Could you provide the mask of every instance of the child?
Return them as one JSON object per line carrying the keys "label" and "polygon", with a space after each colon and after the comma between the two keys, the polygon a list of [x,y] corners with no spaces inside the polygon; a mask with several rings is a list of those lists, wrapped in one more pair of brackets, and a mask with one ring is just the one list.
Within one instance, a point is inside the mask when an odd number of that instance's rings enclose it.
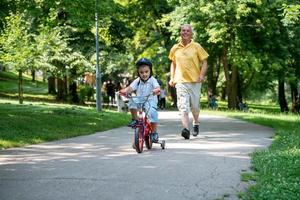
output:
{"label": "child", "polygon": [[[146,58],[142,58],[137,61],[136,66],[138,74],[139,77],[134,80],[129,86],[119,91],[122,93],[131,93],[135,91],[138,97],[139,96],[146,96],[150,94],[158,95],[160,91],[160,87],[157,80],[152,75],[152,65],[151,61]],[[146,104],[146,106],[150,106],[148,113],[148,117],[150,121],[152,133],[150,134],[153,142],[158,142],[157,124],[158,120],[157,106],[158,100],[156,96],[150,96],[148,100],[150,104]],[[134,126],[137,122],[138,118],[137,113],[137,106],[135,102],[131,100],[130,100],[128,104],[132,117],[132,121],[127,125],[131,127]]]}

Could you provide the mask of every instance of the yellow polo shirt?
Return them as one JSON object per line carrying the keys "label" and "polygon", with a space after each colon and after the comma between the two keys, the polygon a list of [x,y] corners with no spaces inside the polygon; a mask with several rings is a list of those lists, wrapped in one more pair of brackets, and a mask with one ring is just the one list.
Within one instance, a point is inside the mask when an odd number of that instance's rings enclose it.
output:
{"label": "yellow polo shirt", "polygon": [[200,44],[192,41],[187,45],[185,47],[181,42],[173,46],[170,51],[169,58],[176,66],[175,70],[174,79],[174,83],[183,83],[188,82],[192,83],[195,82],[199,82],[198,79],[200,74],[202,61],[208,58],[208,53],[202,48]]}

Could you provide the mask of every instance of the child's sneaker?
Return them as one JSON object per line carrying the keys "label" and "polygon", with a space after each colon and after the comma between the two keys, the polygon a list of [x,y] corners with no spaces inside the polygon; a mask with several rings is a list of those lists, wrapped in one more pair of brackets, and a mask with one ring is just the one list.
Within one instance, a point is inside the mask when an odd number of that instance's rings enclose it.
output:
{"label": "child's sneaker", "polygon": [[159,137],[157,132],[154,132],[150,134],[150,135],[152,142],[157,143],[159,141]]}
{"label": "child's sneaker", "polygon": [[190,131],[188,129],[184,128],[181,133],[182,137],[184,137],[186,139],[190,139]]}
{"label": "child's sneaker", "polygon": [[138,120],[132,119],[131,123],[130,121],[129,124],[126,126],[130,127],[134,127],[138,122]]}
{"label": "child's sneaker", "polygon": [[193,132],[192,134],[195,138],[199,133],[199,125],[194,125],[193,128]]}

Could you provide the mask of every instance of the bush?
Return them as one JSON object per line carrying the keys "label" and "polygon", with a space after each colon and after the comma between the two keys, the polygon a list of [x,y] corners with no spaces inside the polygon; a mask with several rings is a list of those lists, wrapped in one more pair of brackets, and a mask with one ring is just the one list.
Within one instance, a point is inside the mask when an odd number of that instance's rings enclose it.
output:
{"label": "bush", "polygon": [[79,99],[80,103],[85,103],[85,101],[89,101],[94,100],[94,97],[95,91],[91,86],[87,85],[81,85],[78,87],[79,93]]}

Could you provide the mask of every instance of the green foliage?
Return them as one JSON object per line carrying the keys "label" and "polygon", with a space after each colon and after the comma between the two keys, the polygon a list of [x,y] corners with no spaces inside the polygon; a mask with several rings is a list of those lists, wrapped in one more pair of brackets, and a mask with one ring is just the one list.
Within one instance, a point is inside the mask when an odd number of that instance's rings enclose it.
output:
{"label": "green foliage", "polygon": [[300,6],[299,4],[293,5],[284,4],[283,7],[284,11],[283,13],[284,19],[283,17],[282,21],[285,26],[293,26],[298,24],[299,26],[300,20],[300,13],[299,15],[300,10]]}
{"label": "green foliage", "polygon": [[95,100],[94,99],[95,90],[90,86],[88,85],[81,85],[78,87],[79,93],[79,100],[81,103],[85,103],[87,101]]}
{"label": "green foliage", "polygon": [[4,19],[8,16],[10,11],[15,9],[14,6],[14,5],[11,0],[1,0],[0,3],[0,33],[1,31],[2,30],[5,23]]}
{"label": "green foliage", "polygon": [[[45,0],[28,0],[10,1],[4,0],[0,5],[1,24],[5,25],[0,37],[0,62],[12,66],[35,70],[42,69],[60,77],[67,75],[72,71],[72,80],[80,77],[84,71],[94,72],[95,60],[95,12],[98,11],[100,28],[100,63],[102,76],[104,81],[109,78],[120,79],[118,75],[135,77],[134,62],[141,56],[149,57],[154,63],[154,70],[157,77],[165,82],[169,69],[168,51],[179,37],[179,26],[184,23],[191,23],[195,31],[195,40],[201,43],[210,55],[209,60],[210,68],[214,68],[222,63],[222,49],[228,48],[228,61],[230,66],[237,66],[239,71],[243,96],[258,91],[263,93],[272,87],[280,71],[286,78],[286,82],[292,82],[296,85],[299,84],[299,46],[300,40],[296,36],[300,34],[299,27],[299,2],[286,0],[272,1],[245,0],[233,1],[207,0],[201,1],[191,0],[181,1],[175,0],[143,1],[130,0],[124,1],[96,0],[69,0],[65,1]],[[225,83],[222,67],[219,73],[213,72],[220,77],[217,91],[221,91]],[[8,15],[7,21],[2,20]]]}
{"label": "green foliage", "polygon": [[32,64],[32,58],[34,54],[34,46],[30,43],[28,30],[28,26],[24,20],[23,14],[11,14],[7,19],[7,23],[4,31],[0,38],[0,43],[1,49],[0,56],[0,60],[14,67],[18,71],[23,71],[28,69],[28,65]]}

